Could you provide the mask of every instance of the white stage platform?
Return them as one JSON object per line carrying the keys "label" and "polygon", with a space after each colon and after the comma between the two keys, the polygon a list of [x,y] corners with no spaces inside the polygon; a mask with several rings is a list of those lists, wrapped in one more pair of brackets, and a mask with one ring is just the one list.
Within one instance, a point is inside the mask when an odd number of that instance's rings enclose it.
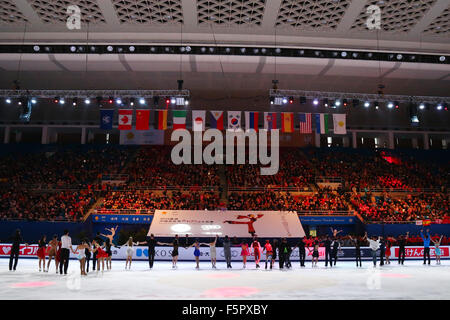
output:
{"label": "white stage platform", "polygon": [[0,262],[0,299],[154,299],[175,300],[182,299],[191,300],[214,299],[267,299],[271,300],[320,299],[450,299],[450,261],[445,261],[439,266],[433,261],[431,266],[424,266],[421,261],[406,261],[406,266],[399,266],[396,261],[390,265],[374,268],[371,262],[364,261],[362,268],[356,268],[354,262],[338,262],[337,267],[325,268],[323,261],[318,268],[312,268],[309,262],[305,268],[300,268],[299,263],[294,263],[293,269],[281,271],[277,268],[272,270],[256,269],[254,263],[250,262],[246,269],[242,269],[242,263],[234,262],[232,270],[227,270],[224,263],[217,263],[218,269],[211,269],[211,264],[207,262],[200,263],[200,270],[195,270],[195,262],[180,262],[177,269],[172,269],[171,262],[155,262],[154,270],[149,270],[147,262],[134,261],[131,270],[125,270],[125,261],[112,261],[112,270],[103,273],[91,272],[86,276],[79,276],[79,261],[70,260],[69,273],[66,277],[55,273],[55,267],[53,263],[49,273],[38,272],[38,261],[34,259],[21,259],[15,272],[8,271],[9,260],[2,258]]}

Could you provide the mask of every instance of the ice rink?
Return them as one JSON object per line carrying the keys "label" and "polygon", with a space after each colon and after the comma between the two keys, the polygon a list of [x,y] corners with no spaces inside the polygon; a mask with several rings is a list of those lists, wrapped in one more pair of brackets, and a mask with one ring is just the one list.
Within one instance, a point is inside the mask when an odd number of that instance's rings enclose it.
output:
{"label": "ice rink", "polygon": [[246,269],[242,269],[242,263],[234,262],[232,270],[227,270],[224,263],[218,262],[217,269],[212,269],[209,262],[201,262],[199,270],[195,270],[195,262],[178,262],[178,269],[172,269],[171,262],[155,262],[154,270],[149,270],[147,262],[139,261],[133,262],[131,270],[125,270],[125,261],[112,261],[112,270],[98,273],[90,271],[88,276],[79,276],[79,261],[71,260],[67,277],[56,274],[54,263],[50,268],[50,273],[38,272],[38,261],[34,259],[20,259],[16,272],[8,271],[9,259],[1,258],[0,263],[0,299],[160,299],[169,300],[184,299],[188,300],[211,299],[377,299],[450,299],[450,261],[442,261],[442,265],[437,266],[433,260],[431,266],[424,266],[421,261],[406,261],[406,265],[400,266],[395,262],[390,265],[374,268],[371,262],[364,260],[362,268],[356,268],[354,262],[338,262],[337,267],[325,268],[322,261],[317,268],[311,268],[311,263],[300,269],[298,262],[294,263],[292,269],[284,271],[276,269],[272,270],[256,269],[254,263],[250,262]]}

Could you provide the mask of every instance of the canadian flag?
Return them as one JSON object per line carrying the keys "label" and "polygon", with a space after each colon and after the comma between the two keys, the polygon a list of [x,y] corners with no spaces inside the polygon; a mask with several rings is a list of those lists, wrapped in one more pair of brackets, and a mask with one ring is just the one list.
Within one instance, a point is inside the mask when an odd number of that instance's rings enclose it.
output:
{"label": "canadian flag", "polygon": [[132,128],[132,116],[133,110],[131,109],[120,109],[119,112],[119,124],[118,129],[121,130],[131,130]]}

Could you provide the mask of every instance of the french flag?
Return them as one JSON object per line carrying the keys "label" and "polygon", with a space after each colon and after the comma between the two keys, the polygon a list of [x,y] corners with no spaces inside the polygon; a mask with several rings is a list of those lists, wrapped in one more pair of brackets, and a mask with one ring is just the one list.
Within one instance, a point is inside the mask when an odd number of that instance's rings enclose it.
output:
{"label": "french flag", "polygon": [[212,117],[211,124],[211,128],[212,128],[220,130],[224,130],[223,115],[223,111],[211,111]]}
{"label": "french flag", "polygon": [[264,115],[264,128],[267,130],[277,129],[277,113],[273,112],[265,112]]}
{"label": "french flag", "polygon": [[259,113],[257,112],[245,112],[246,120],[246,130],[253,129],[256,131],[258,131],[258,117]]}

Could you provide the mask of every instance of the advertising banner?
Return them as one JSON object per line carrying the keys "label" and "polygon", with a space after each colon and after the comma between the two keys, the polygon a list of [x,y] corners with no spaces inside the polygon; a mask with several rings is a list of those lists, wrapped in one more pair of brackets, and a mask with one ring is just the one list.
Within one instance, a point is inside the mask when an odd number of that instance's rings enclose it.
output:
{"label": "advertising banner", "polygon": [[261,237],[293,237],[297,238],[306,236],[297,214],[295,212],[279,211],[219,211],[197,210],[156,210],[154,216],[148,235],[153,234],[156,236],[167,236],[171,237],[176,234],[183,235],[188,234],[195,237],[211,237],[215,235],[223,236],[227,235],[231,237],[251,237],[254,235]]}
{"label": "advertising banner", "polygon": [[[157,246],[155,249],[155,260],[164,261],[171,261],[172,246]],[[338,252],[338,260],[346,261],[355,259],[355,247],[342,247]],[[37,257],[38,245],[28,245],[30,246],[20,245],[20,257]],[[406,247],[406,259],[423,259],[423,247]],[[179,246],[179,261],[194,261],[194,248],[186,248]],[[148,260],[148,248],[145,246],[134,246],[133,260]],[[127,256],[126,254],[127,246],[120,247],[112,247],[112,260],[125,260]],[[242,261],[240,246],[233,246],[231,250],[232,261]],[[210,251],[209,247],[200,247],[200,261],[210,261]],[[9,256],[11,249],[11,244],[0,244],[0,257],[4,258]],[[361,247],[361,254],[362,260],[372,260],[372,250],[367,247]],[[216,247],[217,261],[225,261],[223,247]],[[441,259],[450,259],[449,250],[450,246],[441,247],[442,254]],[[291,252],[290,261],[299,261],[299,252],[297,248]],[[325,247],[319,247],[319,261],[325,261]],[[398,247],[393,247],[391,251],[392,252],[391,259],[398,259]],[[306,261],[312,261],[312,248],[306,249]],[[248,257],[248,261],[253,261],[253,252],[250,252],[252,256]],[[433,248],[430,252],[431,258],[435,257]],[[76,255],[71,252],[70,258],[76,259]],[[263,262],[266,257],[264,252],[261,256]],[[75,244],[72,248],[76,249]],[[380,252],[378,249],[378,257]]]}
{"label": "advertising banner", "polygon": [[125,214],[93,214],[92,217],[92,221],[95,223],[116,223],[139,224],[150,224],[152,220],[153,216],[151,215],[147,215]]}
{"label": "advertising banner", "polygon": [[[424,252],[424,247],[416,246],[414,247],[406,247],[405,250],[405,259],[412,258],[423,258]],[[441,257],[442,258],[446,258],[450,257],[450,251],[448,246],[444,247],[440,245]],[[392,256],[394,258],[398,258],[399,254],[399,248],[395,246],[393,251],[391,248]],[[434,247],[430,247],[430,257],[435,258],[435,249]]]}
{"label": "advertising banner", "polygon": [[133,130],[120,131],[120,144],[125,145],[164,145],[164,131],[152,129],[146,130],[142,130],[131,129]]}
{"label": "advertising banner", "polygon": [[300,216],[300,218],[301,222],[305,224],[316,225],[335,225],[354,224],[356,223],[357,217],[353,216]]}

